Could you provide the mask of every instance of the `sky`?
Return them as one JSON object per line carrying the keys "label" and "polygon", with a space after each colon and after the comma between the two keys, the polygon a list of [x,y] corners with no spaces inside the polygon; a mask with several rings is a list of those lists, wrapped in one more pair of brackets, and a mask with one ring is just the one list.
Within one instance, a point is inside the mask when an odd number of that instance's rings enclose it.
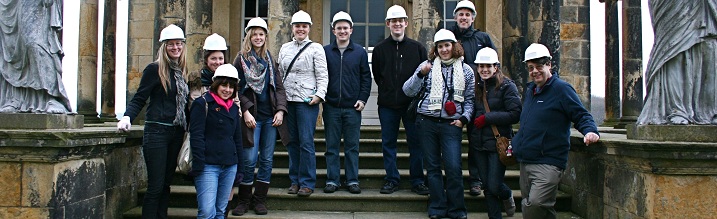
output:
{"label": "sky", "polygon": [[[591,79],[591,95],[605,97],[605,15],[605,4],[595,0],[590,1],[590,25]],[[654,36],[649,13],[648,0],[642,0],[642,23],[643,67],[643,76],[646,68],[653,42]],[[622,14],[622,7],[618,4],[618,11]],[[618,23],[622,26],[622,20],[619,16]],[[622,57],[622,52],[620,49],[620,57]],[[621,34],[620,32],[620,38],[622,38]],[[645,80],[643,77],[643,84]],[[643,89],[643,95],[645,94]]]}

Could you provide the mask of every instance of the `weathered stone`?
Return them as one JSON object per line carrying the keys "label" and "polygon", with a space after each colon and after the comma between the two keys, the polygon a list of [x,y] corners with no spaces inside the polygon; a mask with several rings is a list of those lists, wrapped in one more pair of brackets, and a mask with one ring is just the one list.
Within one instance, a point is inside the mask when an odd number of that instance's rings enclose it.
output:
{"label": "weathered stone", "polygon": [[579,14],[578,11],[578,7],[576,6],[563,6],[561,7],[560,8],[560,19],[562,23],[577,23]]}
{"label": "weathered stone", "polygon": [[571,23],[564,23],[562,24],[561,25],[560,36],[561,40],[566,40],[585,39],[589,39],[589,24]]}
{"label": "weathered stone", "polygon": [[712,217],[709,212],[717,212],[717,206],[712,199],[715,193],[714,188],[717,188],[717,177],[713,176],[657,176],[655,182],[655,187],[650,189],[654,192],[648,200],[654,203],[652,216],[662,218],[699,218]]}
{"label": "weathered stone", "polygon": [[684,125],[627,125],[627,138],[632,139],[658,141],[668,141],[691,142],[717,142],[717,135],[713,135],[717,132],[717,126]]}
{"label": "weathered stone", "polygon": [[589,58],[589,52],[590,54],[589,47],[589,41],[580,41],[575,40],[571,41],[565,41],[561,46],[561,53],[563,54],[563,58]]}
{"label": "weathered stone", "polygon": [[4,121],[0,125],[0,129],[77,129],[82,128],[84,124],[82,115],[54,114],[40,114],[18,113],[7,113],[5,114],[0,114],[0,121]]}
{"label": "weathered stone", "polygon": [[54,189],[53,184],[47,182],[54,182],[55,177],[54,174],[54,165],[47,163],[26,163],[23,165],[22,178],[21,182],[22,184],[22,207],[46,207],[50,205],[51,200]]}
{"label": "weathered stone", "polygon": [[50,218],[49,208],[31,208],[9,207],[0,207],[0,218]]}
{"label": "weathered stone", "polygon": [[0,206],[20,206],[22,193],[21,190],[21,185],[22,167],[19,163],[0,162],[0,182]]}
{"label": "weathered stone", "polygon": [[605,59],[605,117],[606,123],[616,123],[620,116],[621,105],[620,94],[620,76],[619,55],[620,47],[619,49],[618,21],[617,0],[605,0],[605,34],[606,38]]}
{"label": "weathered stone", "polygon": [[128,31],[129,29],[129,37],[133,39],[154,39],[154,36],[153,31],[147,31],[149,30],[153,30],[155,26],[153,21],[147,20],[149,21],[137,21],[129,22]]}

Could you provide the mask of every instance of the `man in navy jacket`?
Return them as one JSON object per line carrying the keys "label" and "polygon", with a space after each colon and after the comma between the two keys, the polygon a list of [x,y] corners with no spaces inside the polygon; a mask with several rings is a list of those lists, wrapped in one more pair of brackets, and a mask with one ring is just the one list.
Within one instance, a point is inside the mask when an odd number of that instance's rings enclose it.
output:
{"label": "man in navy jacket", "polygon": [[592,116],[583,106],[573,87],[551,72],[551,57],[547,48],[541,44],[533,44],[526,49],[524,62],[526,63],[532,82],[528,83],[523,96],[523,107],[520,118],[520,128],[517,135],[512,139],[513,153],[520,164],[520,185],[523,196],[522,209],[524,218],[529,219],[556,218],[556,213],[553,207],[556,201],[557,190],[563,171],[566,167],[570,143],[570,124],[584,135],[584,143],[588,145],[599,140],[598,131]]}
{"label": "man in navy jacket", "polygon": [[325,154],[327,165],[327,179],[324,193],[334,193],[340,185],[340,159],[339,154],[342,134],[344,138],[345,165],[345,176],[349,191],[356,194],[361,192],[358,179],[359,144],[361,120],[361,112],[364,108],[370,93],[371,85],[371,74],[368,63],[368,56],[366,51],[361,45],[351,42],[350,37],[353,30],[353,24],[350,16],[347,12],[340,11],[334,15],[332,23],[332,31],[337,40],[324,47],[327,61],[329,80],[325,103],[323,103],[323,116],[327,148]]}

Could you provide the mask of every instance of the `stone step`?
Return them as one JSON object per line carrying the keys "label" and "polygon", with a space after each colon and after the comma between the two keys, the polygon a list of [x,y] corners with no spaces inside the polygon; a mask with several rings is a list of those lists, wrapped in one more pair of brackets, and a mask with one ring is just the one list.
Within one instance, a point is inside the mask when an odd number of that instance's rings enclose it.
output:
{"label": "stone step", "polygon": [[[372,125],[370,126],[362,125],[360,129],[361,129],[360,134],[360,138],[365,139],[381,139],[381,127],[378,125]],[[314,138],[325,138],[325,132],[324,126],[317,126],[316,128]],[[398,132],[398,139],[406,139],[405,128],[401,127]],[[467,141],[467,130],[465,127],[463,130],[463,139]]]}
{"label": "stone step", "polygon": [[[426,212],[344,212],[322,211],[300,211],[278,210],[270,209],[269,214],[265,215],[256,215],[251,211],[242,216],[236,216],[230,215],[226,218],[241,219],[264,219],[268,218],[279,219],[406,219],[427,218]],[[194,219],[197,215],[197,209],[193,208],[169,208],[169,217],[177,219]],[[136,207],[124,213],[123,218],[128,219],[137,219],[141,218],[141,207]],[[582,219],[579,216],[569,212],[558,212],[558,219]],[[468,218],[475,219],[488,219],[487,213],[483,212],[468,212]],[[523,218],[522,213],[518,212],[512,218]],[[506,216],[504,212],[502,216]]]}
{"label": "stone step", "polygon": [[[362,137],[359,141],[359,152],[382,152],[382,140],[379,138],[364,138]],[[320,152],[326,152],[326,139],[322,138],[314,138],[315,147],[315,151]],[[397,141],[397,153],[408,153],[409,151],[407,140],[399,138]],[[275,146],[275,151],[286,151],[286,147],[280,142],[278,140]],[[461,153],[467,153],[468,149],[468,140],[462,140],[462,144]],[[340,147],[343,149],[343,146]]]}
{"label": "stone step", "polygon": [[[359,169],[359,175],[360,187],[363,189],[379,189],[383,186],[385,173],[384,169]],[[271,182],[271,187],[280,188],[288,188],[291,184],[288,175],[288,168],[273,168]],[[519,170],[506,170],[505,183],[512,189],[519,189]],[[399,187],[404,190],[411,190],[409,171],[404,169],[399,169],[401,180]],[[316,191],[322,190],[325,186],[326,178],[326,169],[317,169]],[[172,185],[194,185],[192,181],[183,180],[183,177],[176,177]],[[464,184],[465,189],[469,189],[468,174],[468,170],[463,170]],[[346,179],[342,177],[342,183]],[[339,189],[346,189],[345,186]]]}
{"label": "stone step", "polygon": [[[329,194],[316,190],[310,197],[302,198],[295,195],[287,194],[287,188],[270,188],[268,195],[267,204],[269,209],[278,210],[303,211],[361,212],[367,211],[382,212],[408,211],[411,212],[422,212],[426,210],[428,196],[417,195],[407,190],[400,190],[391,194],[380,194],[378,189],[363,189],[361,194],[352,194],[346,191],[339,191]],[[177,208],[196,208],[196,191],[194,186],[186,186],[172,185],[169,206]],[[474,197],[466,194],[465,198],[466,202],[466,206],[470,212],[485,212],[486,208],[483,195]],[[557,211],[569,211],[571,199],[570,195],[563,192],[559,191],[557,197],[557,202],[555,206]],[[517,204],[522,200],[522,195],[519,190],[512,190]],[[141,206],[142,199],[146,189],[139,190],[139,201],[138,205]],[[521,209],[520,205],[517,205],[517,212]],[[230,203],[230,207],[235,205],[235,203]]]}

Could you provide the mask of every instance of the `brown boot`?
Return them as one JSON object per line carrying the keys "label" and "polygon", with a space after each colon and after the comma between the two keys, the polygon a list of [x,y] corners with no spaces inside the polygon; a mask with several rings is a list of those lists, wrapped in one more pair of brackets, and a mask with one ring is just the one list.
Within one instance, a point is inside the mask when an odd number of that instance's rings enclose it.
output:
{"label": "brown boot", "polygon": [[261,182],[257,181],[254,185],[255,185],[255,188],[254,193],[252,198],[252,202],[254,205],[254,210],[257,215],[265,215],[269,212],[266,206],[266,200],[269,187],[269,183]]}
{"label": "brown boot", "polygon": [[252,185],[246,185],[240,184],[239,187],[238,198],[239,196],[238,205],[231,212],[231,214],[235,216],[239,216],[243,215],[248,211],[249,207],[250,200],[252,195]]}

